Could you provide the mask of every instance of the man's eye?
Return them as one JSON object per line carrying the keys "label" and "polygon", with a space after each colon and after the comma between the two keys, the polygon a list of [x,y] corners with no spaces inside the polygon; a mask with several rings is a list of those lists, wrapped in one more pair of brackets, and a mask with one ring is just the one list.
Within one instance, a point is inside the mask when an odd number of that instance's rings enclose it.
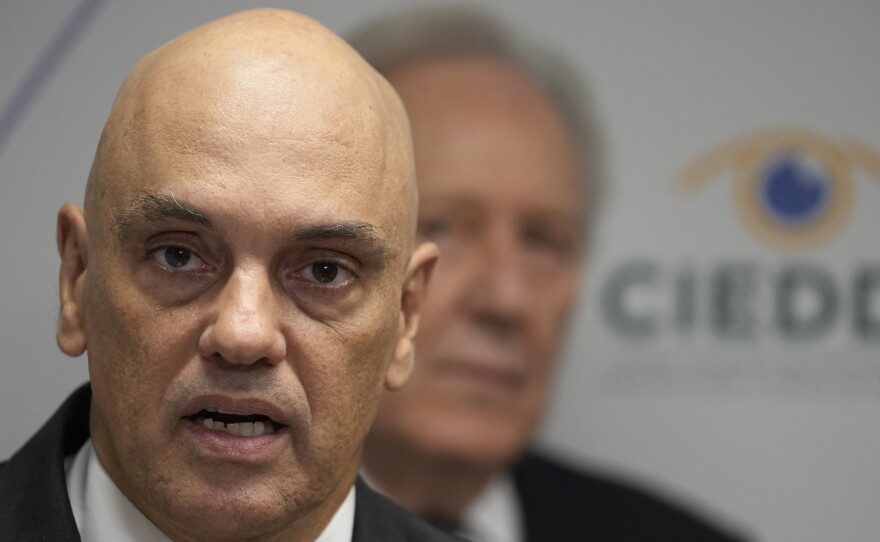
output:
{"label": "man's eye", "polygon": [[424,218],[418,222],[418,235],[429,240],[436,240],[441,237],[450,233],[452,226],[449,221],[435,218]]}
{"label": "man's eye", "polygon": [[526,230],[522,236],[525,244],[533,248],[547,248],[551,249],[556,247],[557,243],[553,236],[549,235],[545,232],[534,230]]}
{"label": "man's eye", "polygon": [[179,271],[197,271],[205,268],[205,262],[192,251],[186,248],[178,246],[168,246],[160,248],[153,252],[152,256],[155,262],[161,266],[170,270]]}
{"label": "man's eye", "polygon": [[523,243],[533,250],[552,253],[558,257],[569,257],[574,250],[574,241],[568,236],[561,234],[545,231],[538,229],[526,229],[522,234]]}
{"label": "man's eye", "polygon": [[311,270],[312,274],[317,281],[325,284],[332,283],[339,273],[339,266],[333,263],[326,262],[312,263]]}
{"label": "man's eye", "polygon": [[339,286],[346,284],[352,280],[353,274],[347,268],[340,264],[330,261],[318,261],[312,263],[301,269],[300,275],[308,281],[318,283],[322,285]]}

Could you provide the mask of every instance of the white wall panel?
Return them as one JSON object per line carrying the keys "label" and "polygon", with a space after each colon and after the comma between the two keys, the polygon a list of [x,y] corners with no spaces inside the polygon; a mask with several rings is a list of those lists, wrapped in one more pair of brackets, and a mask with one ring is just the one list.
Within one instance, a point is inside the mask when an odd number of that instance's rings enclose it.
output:
{"label": "white wall panel", "polygon": [[[560,374],[558,393],[540,440],[578,460],[598,465],[660,488],[768,541],[874,541],[880,532],[880,470],[873,464],[880,455],[880,337],[862,338],[854,319],[860,306],[880,329],[880,284],[855,295],[857,276],[880,268],[880,173],[852,152],[846,141],[853,140],[880,156],[880,32],[880,3],[871,1],[669,2],[480,1],[522,32],[571,56],[590,86],[606,138],[609,184],[598,240]],[[85,359],[66,359],[54,346],[57,260],[54,247],[54,214],[63,201],[79,202],[104,116],[126,71],[139,57],[185,29],[251,4],[239,1],[41,0],[0,4],[0,115],[8,115],[10,104],[78,10],[92,10],[40,78],[11,130],[0,134],[0,346],[0,456],[10,455],[87,375]],[[823,242],[802,250],[779,249],[749,231],[735,204],[734,177],[747,158],[731,155],[726,168],[691,195],[682,190],[681,171],[707,153],[733,141],[746,141],[766,160],[776,155],[754,135],[778,129],[802,129],[818,137],[819,145],[800,155],[827,166],[815,152],[839,148],[842,163],[851,168],[852,206],[839,211],[847,220]],[[600,301],[624,266],[637,261],[652,279],[633,283],[625,296],[624,315],[649,317],[657,327],[639,341],[620,335]],[[415,1],[334,2],[314,1],[277,3],[304,11],[342,34],[368,18]],[[786,275],[795,279],[795,301],[784,307],[802,325],[824,307],[830,320],[824,331],[796,340],[786,338],[778,313]],[[675,320],[676,283],[693,277],[694,324],[684,326]],[[751,329],[741,338],[723,337],[719,314]],[[818,186],[839,189],[843,173],[818,175]],[[822,303],[829,295],[838,301],[833,310]],[[805,139],[792,136],[788,141],[795,150]]]}

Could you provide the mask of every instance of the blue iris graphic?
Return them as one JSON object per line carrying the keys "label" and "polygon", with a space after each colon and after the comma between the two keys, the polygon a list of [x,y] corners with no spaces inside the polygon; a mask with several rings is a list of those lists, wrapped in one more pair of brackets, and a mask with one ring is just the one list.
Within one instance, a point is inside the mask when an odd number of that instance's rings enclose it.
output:
{"label": "blue iris graphic", "polygon": [[787,154],[774,158],[764,170],[760,185],[761,198],[767,211],[780,222],[791,224],[800,224],[815,218],[824,208],[830,194],[829,174],[815,160],[794,154]]}

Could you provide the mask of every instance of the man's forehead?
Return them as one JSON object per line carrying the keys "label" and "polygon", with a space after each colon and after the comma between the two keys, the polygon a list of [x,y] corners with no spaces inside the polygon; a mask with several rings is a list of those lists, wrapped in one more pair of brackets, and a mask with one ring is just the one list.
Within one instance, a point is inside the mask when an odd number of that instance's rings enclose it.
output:
{"label": "man's forehead", "polygon": [[512,215],[547,220],[558,214],[561,219],[552,222],[580,223],[585,209],[580,187],[577,153],[573,136],[558,109],[540,87],[525,74],[502,59],[483,54],[449,54],[414,61],[391,72],[391,81],[398,89],[409,110],[414,130],[423,211],[436,202],[443,213],[474,207],[484,214],[488,207],[496,210],[507,209]]}
{"label": "man's forehead", "polygon": [[178,159],[182,155],[199,153],[215,161],[261,160],[273,154],[285,154],[287,162],[298,162],[304,167],[348,160],[354,166],[362,168],[385,167],[389,148],[399,143],[400,136],[394,133],[392,119],[383,117],[371,93],[352,92],[323,78],[279,64],[276,58],[257,57],[245,63],[227,65],[210,76],[200,77],[184,70],[179,78],[165,71],[156,76],[159,80],[145,81],[128,103],[121,103],[112,130],[114,150],[123,154],[141,156],[157,161]]}
{"label": "man's forehead", "polygon": [[490,54],[474,53],[452,53],[443,55],[430,56],[405,63],[389,72],[389,79],[404,97],[427,97],[439,101],[449,107],[468,107],[474,109],[487,109],[510,115],[516,112],[516,104],[523,101],[540,101],[552,107],[541,86],[520,69],[503,59]]}
{"label": "man's forehead", "polygon": [[[342,41],[310,23],[284,24],[286,13],[269,10],[254,17],[206,25],[152,53],[134,69],[121,90],[107,124],[90,184],[113,183],[105,191],[129,193],[162,185],[167,178],[189,177],[189,182],[208,179],[222,169],[247,181],[274,174],[270,169],[295,172],[302,177],[326,177],[360,184],[361,199],[375,197],[414,207],[412,160],[405,115],[393,90]],[[192,166],[215,169],[204,176],[180,169]]]}
{"label": "man's forehead", "polygon": [[[542,87],[517,68],[500,59],[484,54],[464,54],[432,57],[406,64],[391,72],[390,79],[405,102],[418,140],[430,134],[431,138],[442,137],[474,155],[475,162],[480,162],[479,149],[465,140],[471,136],[479,147],[487,147],[495,139],[490,133],[495,130],[505,133],[515,131],[522,134],[541,133],[535,141],[551,148],[564,149],[573,156],[577,154],[576,141],[561,111]],[[420,154],[433,152],[431,148],[416,148]]]}

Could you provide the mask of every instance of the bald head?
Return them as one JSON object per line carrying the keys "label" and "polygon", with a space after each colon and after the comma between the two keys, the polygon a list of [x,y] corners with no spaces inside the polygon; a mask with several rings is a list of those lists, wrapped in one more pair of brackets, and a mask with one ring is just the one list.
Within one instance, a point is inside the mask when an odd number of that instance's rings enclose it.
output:
{"label": "bald head", "polygon": [[104,129],[88,183],[84,212],[65,204],[58,216],[58,243],[62,255],[58,344],[70,356],[88,352],[92,397],[89,425],[95,453],[114,483],[136,507],[173,540],[315,540],[351,490],[358,472],[362,446],[383,388],[396,389],[405,384],[413,363],[412,343],[428,276],[436,258],[436,246],[415,243],[416,192],[409,129],[402,105],[392,87],[343,42],[311,19],[291,12],[267,9],[240,13],[195,29],[146,56],[125,79]]}
{"label": "bald head", "polygon": [[[129,73],[118,94],[102,134],[86,193],[86,216],[92,224],[100,212],[99,200],[151,181],[142,177],[146,161],[167,162],[166,158],[184,153],[205,153],[218,157],[242,150],[242,145],[251,145],[255,155],[275,145],[294,147],[289,159],[307,168],[321,162],[334,164],[346,178],[370,179],[378,184],[369,190],[381,201],[407,201],[405,208],[414,208],[415,189],[409,129],[403,107],[394,90],[351,47],[320,24],[304,15],[279,9],[259,9],[234,14],[192,30],[146,56]],[[409,216],[406,222],[414,224],[414,216]]]}

